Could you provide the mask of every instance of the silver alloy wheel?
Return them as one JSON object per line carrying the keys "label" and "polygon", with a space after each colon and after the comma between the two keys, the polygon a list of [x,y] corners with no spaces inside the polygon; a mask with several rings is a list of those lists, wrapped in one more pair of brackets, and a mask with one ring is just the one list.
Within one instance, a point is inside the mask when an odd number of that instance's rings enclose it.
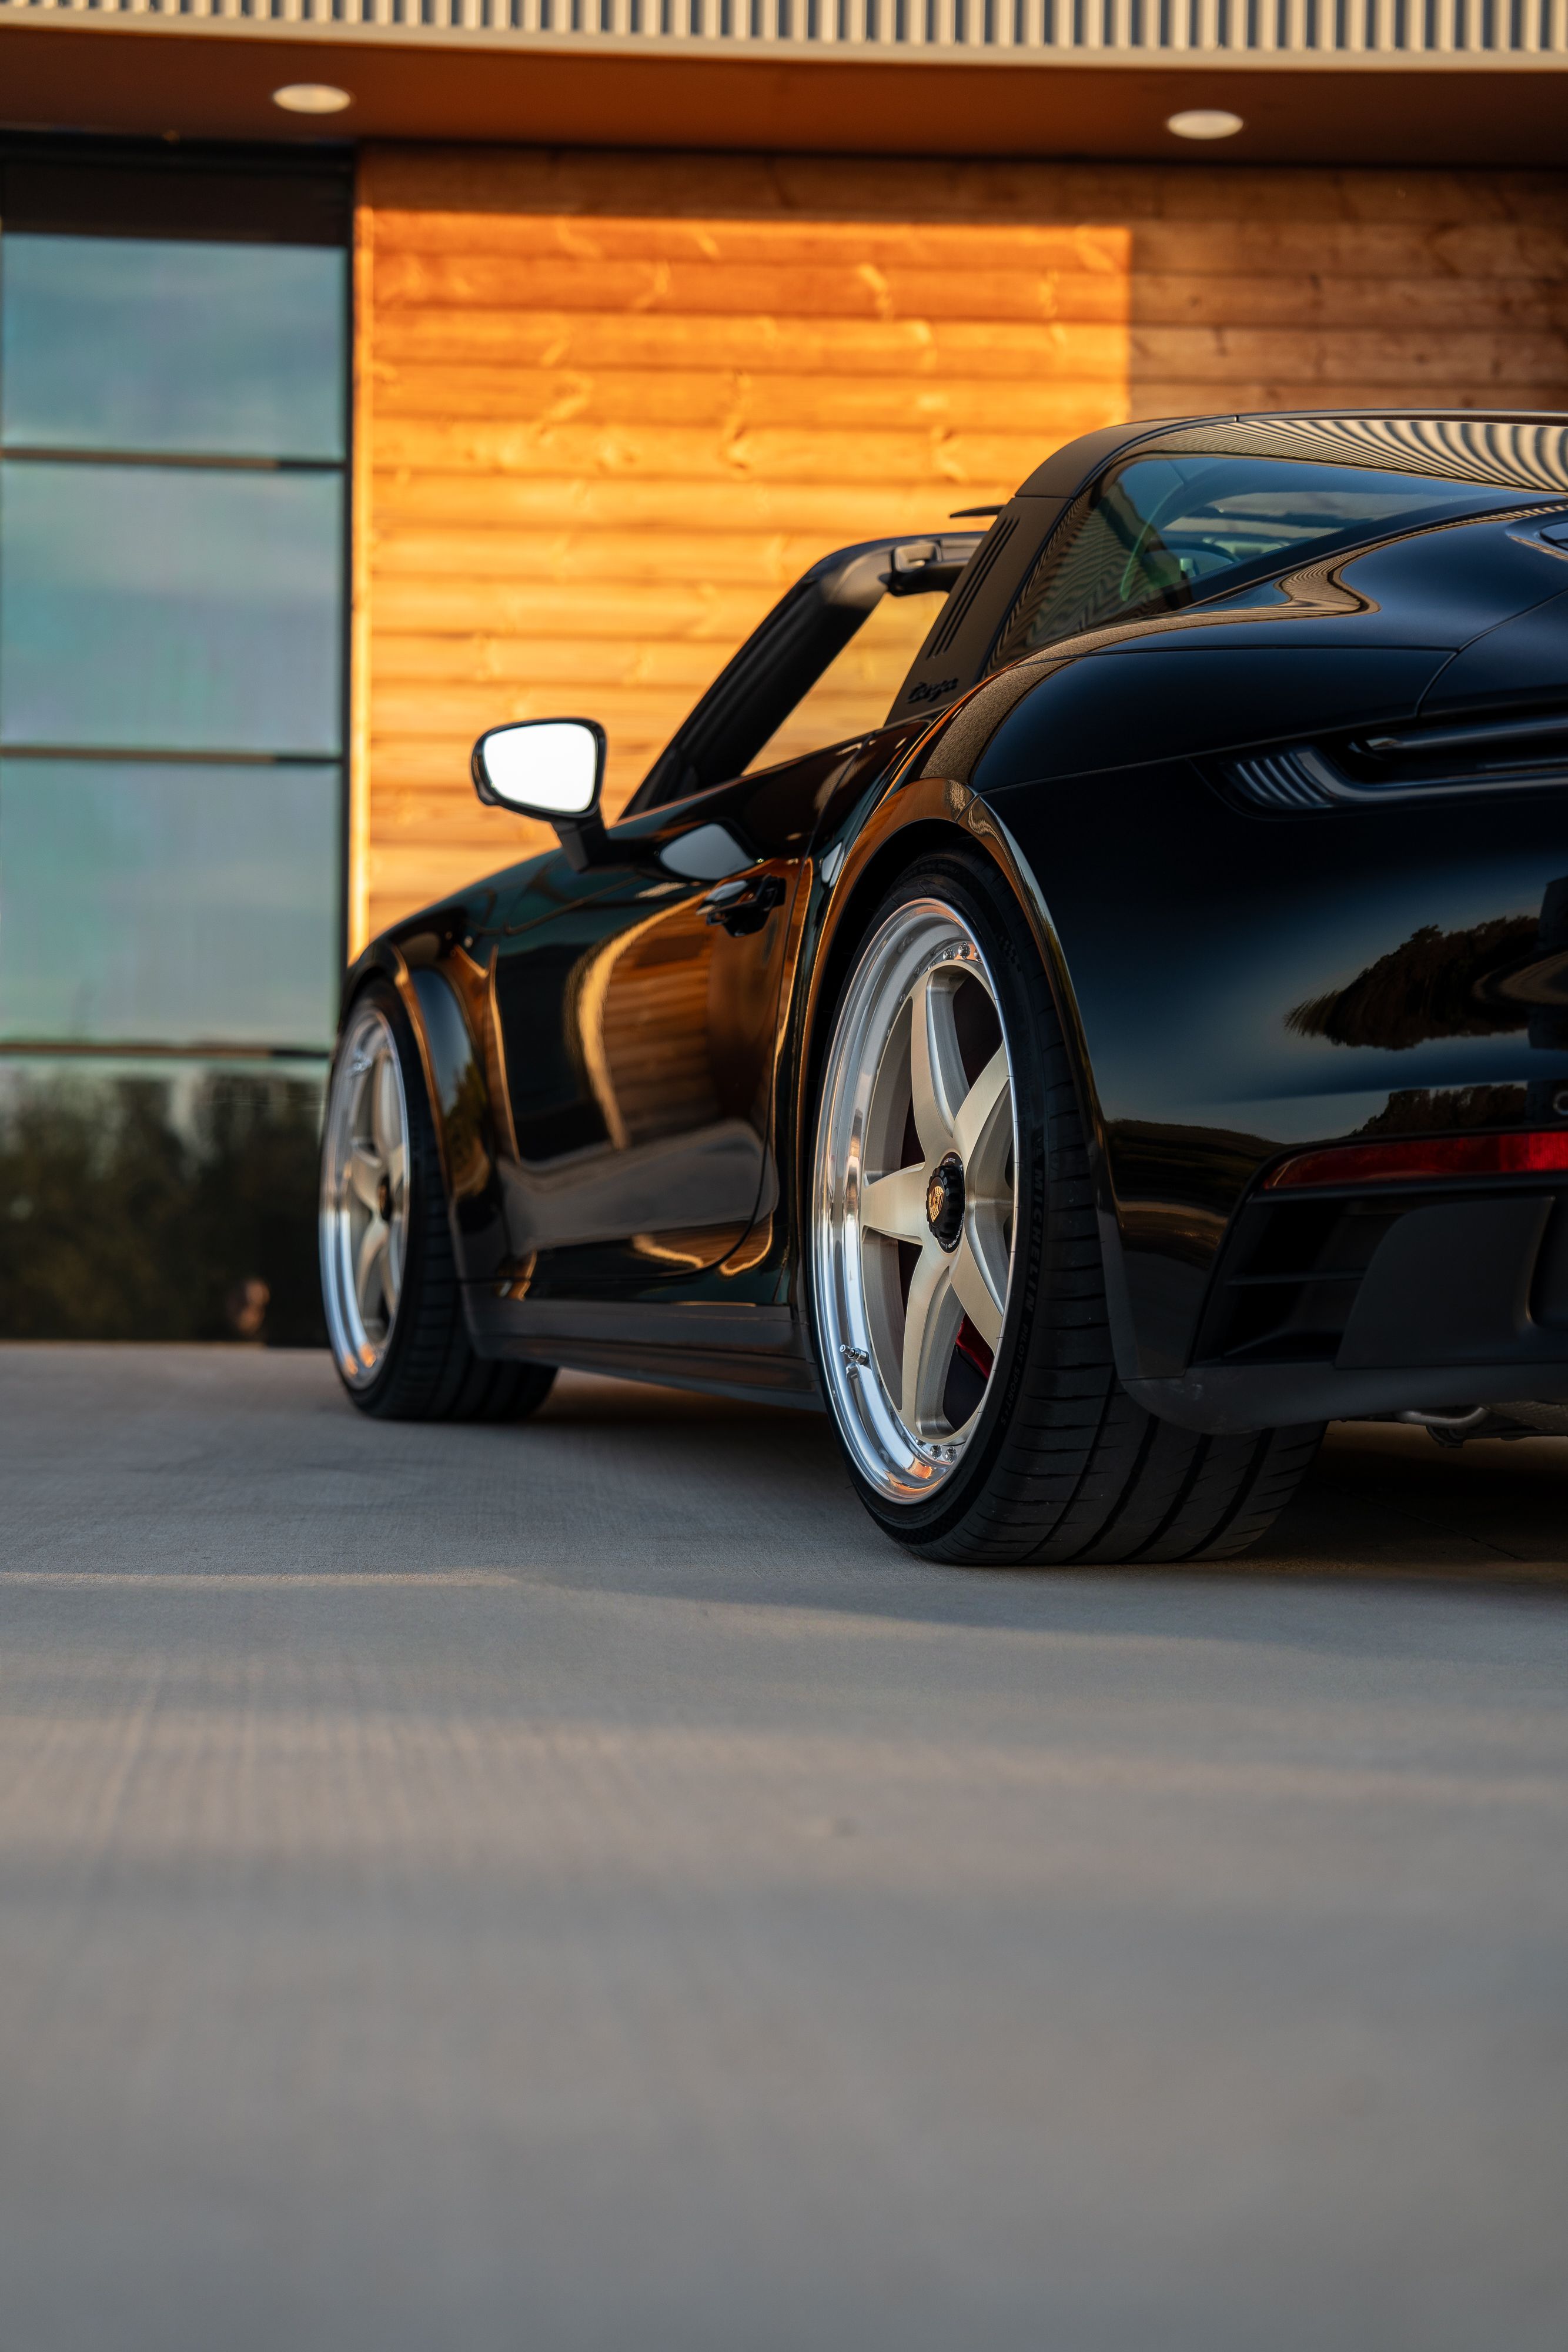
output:
{"label": "silver alloy wheel", "polygon": [[926,1502],[960,1462],[988,1394],[1011,1284],[1017,1160],[1016,1116],[1010,1063],[994,983],[980,947],[964,919],[935,898],[899,907],[865,946],[845,993],[828,1055],[817,1134],[812,1211],[813,1271],[820,1344],[830,1403],[861,1475],[890,1501]]}
{"label": "silver alloy wheel", "polygon": [[361,1002],[350,1016],[335,1065],[326,1118],[319,1227],[323,1294],[331,1340],[344,1380],[361,1387],[377,1374],[392,1335],[406,1263],[408,1239],[410,1130],[402,1071],[393,1034],[383,1013],[372,1003]]}

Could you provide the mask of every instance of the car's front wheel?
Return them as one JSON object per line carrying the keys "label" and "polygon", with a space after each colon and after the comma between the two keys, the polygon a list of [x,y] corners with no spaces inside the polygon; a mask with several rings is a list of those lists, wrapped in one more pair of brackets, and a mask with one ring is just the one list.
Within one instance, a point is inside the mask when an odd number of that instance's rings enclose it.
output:
{"label": "car's front wheel", "polygon": [[856,1487],[879,1524],[925,1556],[979,1565],[1210,1559],[1240,1552],[1267,1528],[1310,1465],[1322,1433],[1315,1426],[1219,1439],[1180,1429],[1145,1413],[1118,1381],[1111,1345],[1099,1236],[1076,1087],[1046,976],[1029,930],[1000,878],[964,857],[936,857],[909,870],[877,911],[842,988],[824,1065],[814,1152],[810,1281],[819,1371]]}
{"label": "car's front wheel", "polygon": [[555,1377],[552,1368],[486,1361],[476,1355],[468,1337],[454,1257],[436,1138],[413,1031],[393,988],[376,980],[356,998],[343,1024],[329,1085],[322,1161],[319,1235],[323,1301],[337,1369],[352,1402],[371,1415],[410,1420],[502,1420],[523,1417],[542,1403]]}

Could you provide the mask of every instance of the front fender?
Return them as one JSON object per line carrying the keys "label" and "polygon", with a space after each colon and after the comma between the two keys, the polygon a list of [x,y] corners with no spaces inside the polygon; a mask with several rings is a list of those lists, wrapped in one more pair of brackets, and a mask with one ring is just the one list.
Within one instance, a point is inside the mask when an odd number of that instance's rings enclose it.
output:
{"label": "front fender", "polygon": [[465,951],[473,910],[459,907],[416,918],[371,941],[346,976],[344,1010],[372,977],[382,977],[395,989],[414,1036],[434,1130],[459,1279],[469,1282],[492,1278],[510,1255],[497,1161],[507,1111],[504,1097],[497,1103],[493,1076],[498,1066],[490,999],[490,973]]}

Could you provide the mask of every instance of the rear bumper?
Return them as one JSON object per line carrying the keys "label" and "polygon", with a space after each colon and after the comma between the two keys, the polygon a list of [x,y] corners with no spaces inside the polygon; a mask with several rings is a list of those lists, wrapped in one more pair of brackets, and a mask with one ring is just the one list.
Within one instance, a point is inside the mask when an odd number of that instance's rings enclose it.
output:
{"label": "rear bumper", "polygon": [[1315,1363],[1277,1364],[1245,1368],[1197,1367],[1176,1380],[1133,1380],[1127,1391],[1141,1406],[1160,1418],[1210,1434],[1231,1434],[1407,1412],[1455,1412],[1475,1404],[1500,1406],[1523,1400],[1568,1402],[1568,1354],[1558,1360],[1533,1365],[1524,1376],[1516,1365],[1476,1365],[1437,1372],[1415,1367],[1354,1372]]}
{"label": "rear bumper", "polygon": [[1178,1377],[1134,1379],[1129,1391],[1148,1411],[1186,1426],[1220,1434],[1395,1412],[1568,1400],[1568,1192],[1518,1183],[1499,1187],[1252,1196],[1238,1213],[1213,1273],[1194,1361]]}

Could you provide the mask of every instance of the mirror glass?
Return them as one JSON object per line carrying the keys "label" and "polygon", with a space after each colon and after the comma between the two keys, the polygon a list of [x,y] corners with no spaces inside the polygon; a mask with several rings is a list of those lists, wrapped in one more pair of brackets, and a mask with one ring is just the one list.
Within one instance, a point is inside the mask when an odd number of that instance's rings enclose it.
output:
{"label": "mirror glass", "polygon": [[586,814],[593,806],[599,782],[600,740],[597,730],[578,719],[529,721],[491,730],[482,740],[479,751],[486,782],[498,799],[522,810],[553,816]]}

